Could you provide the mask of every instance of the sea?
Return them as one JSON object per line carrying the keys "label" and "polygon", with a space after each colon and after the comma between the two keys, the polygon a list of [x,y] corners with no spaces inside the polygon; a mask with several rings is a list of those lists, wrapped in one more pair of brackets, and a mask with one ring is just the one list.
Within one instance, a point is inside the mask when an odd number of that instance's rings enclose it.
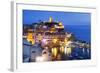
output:
{"label": "sea", "polygon": [[[77,40],[81,40],[86,42],[90,44],[91,44],[91,25],[67,25],[63,27],[65,27],[64,31],[65,30],[67,32],[69,32],[73,34],[74,34],[74,35]],[[91,59],[91,48],[87,48],[89,49],[85,48],[84,49],[78,48],[73,48],[73,50],[71,54],[71,57],[69,57],[69,60],[81,60],[84,59],[82,60],[87,59]],[[84,51],[84,52],[83,53],[83,51]]]}
{"label": "sea", "polygon": [[91,43],[91,25],[67,25],[63,27],[65,27],[64,31],[65,29],[65,32],[69,32],[74,34],[76,38],[76,39],[86,41],[86,42]]}

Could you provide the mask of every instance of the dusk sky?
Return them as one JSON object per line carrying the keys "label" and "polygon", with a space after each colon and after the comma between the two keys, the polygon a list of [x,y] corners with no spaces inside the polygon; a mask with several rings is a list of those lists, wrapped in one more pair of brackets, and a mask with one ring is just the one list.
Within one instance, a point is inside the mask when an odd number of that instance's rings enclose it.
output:
{"label": "dusk sky", "polygon": [[49,17],[52,17],[54,21],[60,21],[65,25],[90,25],[91,23],[90,24],[91,20],[91,14],[89,13],[84,13],[80,12],[82,13],[78,12],[62,12],[50,11],[46,11],[32,10],[23,10],[23,24],[31,24],[35,22],[39,22],[39,20],[44,21],[49,21]]}

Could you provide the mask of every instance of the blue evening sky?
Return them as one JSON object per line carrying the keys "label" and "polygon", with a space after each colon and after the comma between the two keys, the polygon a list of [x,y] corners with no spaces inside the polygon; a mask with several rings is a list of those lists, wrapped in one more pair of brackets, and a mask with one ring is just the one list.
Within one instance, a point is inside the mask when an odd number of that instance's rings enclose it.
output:
{"label": "blue evening sky", "polygon": [[52,17],[54,21],[60,21],[65,25],[90,25],[91,23],[91,14],[89,13],[75,12],[64,12],[50,11],[46,11],[32,10],[23,10],[23,24],[31,24],[35,22],[39,22],[39,20],[44,21],[49,21],[49,17]]}

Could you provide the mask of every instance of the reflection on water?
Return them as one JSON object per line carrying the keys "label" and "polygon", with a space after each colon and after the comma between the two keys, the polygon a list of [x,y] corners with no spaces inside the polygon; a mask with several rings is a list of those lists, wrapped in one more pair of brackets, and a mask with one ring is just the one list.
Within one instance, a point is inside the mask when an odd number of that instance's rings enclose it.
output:
{"label": "reflection on water", "polygon": [[[51,52],[50,50],[47,50],[51,48],[43,49],[40,44],[36,43],[38,44],[32,45],[25,45],[24,43],[23,48],[24,48],[23,51],[23,62],[33,62],[38,61],[36,62],[41,61],[57,61],[72,60],[78,60],[91,59],[91,49],[87,48],[89,49],[85,48],[62,48],[64,47],[60,48],[58,47],[52,48]],[[24,42],[25,44],[25,39],[23,40]],[[60,50],[57,50],[58,49]]]}

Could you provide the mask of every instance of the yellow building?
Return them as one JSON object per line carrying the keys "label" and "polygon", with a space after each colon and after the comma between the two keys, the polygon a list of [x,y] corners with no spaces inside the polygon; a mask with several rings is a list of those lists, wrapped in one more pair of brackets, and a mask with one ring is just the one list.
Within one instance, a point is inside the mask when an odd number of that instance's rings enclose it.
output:
{"label": "yellow building", "polygon": [[28,31],[27,38],[27,40],[29,43],[30,41],[33,46],[35,43],[34,34],[30,28]]}

